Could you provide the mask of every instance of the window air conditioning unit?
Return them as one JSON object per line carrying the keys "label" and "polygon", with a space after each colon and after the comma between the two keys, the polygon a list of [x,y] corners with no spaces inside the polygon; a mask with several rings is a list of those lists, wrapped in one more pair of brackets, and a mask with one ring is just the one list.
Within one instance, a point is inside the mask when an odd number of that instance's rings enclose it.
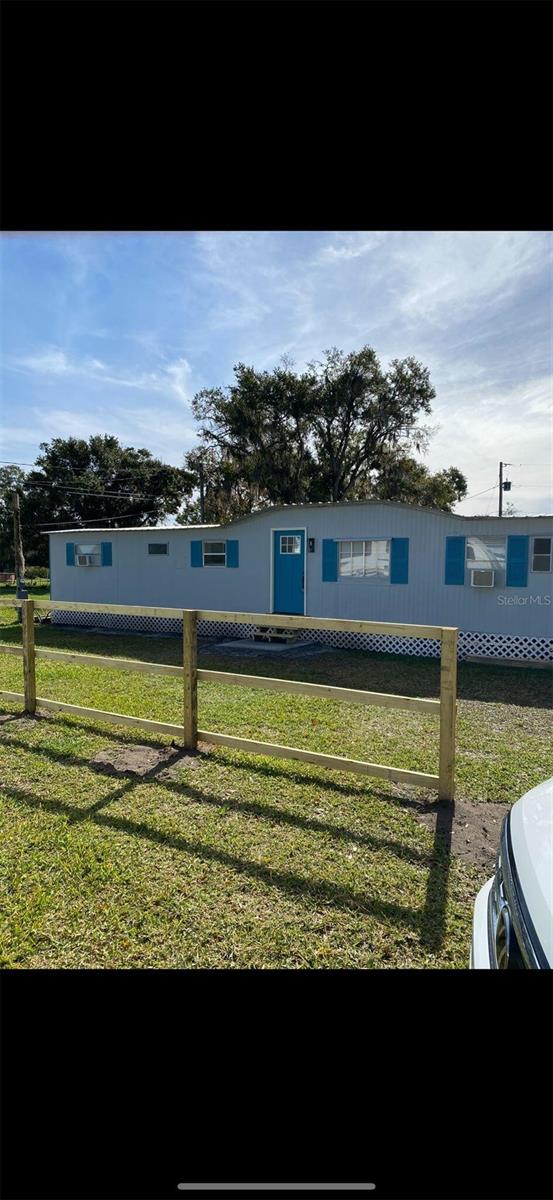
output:
{"label": "window air conditioning unit", "polygon": [[471,587],[483,587],[490,588],[494,586],[494,581],[495,573],[493,569],[473,569],[471,573]]}

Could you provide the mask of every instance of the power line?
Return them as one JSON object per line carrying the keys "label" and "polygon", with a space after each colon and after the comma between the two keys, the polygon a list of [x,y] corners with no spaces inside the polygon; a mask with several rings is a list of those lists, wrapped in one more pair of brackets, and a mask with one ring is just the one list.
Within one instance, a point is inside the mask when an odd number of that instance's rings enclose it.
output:
{"label": "power line", "polygon": [[64,525],[74,529],[75,525],[74,522],[81,522],[83,528],[92,522],[99,521],[109,522],[122,520],[131,517],[151,515],[159,511],[154,509],[152,510],[141,510],[140,514],[136,514],[135,512],[131,512],[110,517],[106,517],[102,514],[98,515],[93,518],[82,518],[76,517],[72,523],[70,517],[61,521],[57,521],[28,523],[29,527],[40,527],[46,532],[46,525]]}
{"label": "power line", "polygon": [[13,466],[29,466],[33,467],[37,465],[35,463],[31,464],[29,463],[13,462],[9,460],[0,460],[0,464],[4,465]]}
{"label": "power line", "polygon": [[494,502],[494,497],[490,495],[487,499],[486,516],[490,516],[490,508],[491,506]]}
{"label": "power line", "polygon": [[78,495],[91,496],[101,498],[120,498],[153,499],[161,498],[154,494],[143,494],[136,492],[100,492],[93,490],[76,489],[69,486],[46,480],[47,481],[32,481],[29,487],[49,487],[58,490],[63,490]]}
{"label": "power line", "polygon": [[491,491],[495,490],[498,486],[498,484],[494,484],[489,488],[485,489],[482,491],[462,498],[462,502],[472,499]]}
{"label": "power line", "polygon": [[[498,488],[498,484],[497,483],[486,489],[480,492],[462,498],[462,502],[475,498]],[[513,487],[537,487],[542,488],[547,485],[541,484],[529,484],[513,482]]]}
{"label": "power line", "polygon": [[[163,469],[176,470],[187,470],[187,468],[180,467],[176,467],[171,464],[162,463],[159,467],[145,461],[143,467],[114,469],[112,473],[117,479],[118,476],[139,475],[151,472],[156,473]],[[83,475],[94,475],[94,468],[74,469],[70,467],[58,466],[58,470],[67,473],[73,477],[77,477]],[[0,465],[5,465],[15,467],[32,467],[37,471],[41,469],[34,463],[13,462],[8,460],[0,460]]]}

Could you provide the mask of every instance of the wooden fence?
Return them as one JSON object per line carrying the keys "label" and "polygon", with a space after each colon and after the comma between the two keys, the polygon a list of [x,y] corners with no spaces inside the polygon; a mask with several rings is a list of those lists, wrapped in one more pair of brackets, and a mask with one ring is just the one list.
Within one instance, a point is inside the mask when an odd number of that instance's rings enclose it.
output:
{"label": "wooden fence", "polygon": [[[0,691],[0,698],[12,701],[23,700],[26,713],[34,713],[37,707],[178,736],[186,748],[195,749],[199,740],[210,745],[224,745],[250,753],[309,762],[327,768],[370,775],[437,790],[440,799],[453,801],[454,792],[457,654],[457,628],[314,617],[85,603],[28,599],[21,601],[2,601],[22,608],[22,647],[0,646],[0,652],[23,656],[24,693]],[[332,699],[348,703],[373,705],[428,713],[439,717],[439,771],[437,775],[319,753],[309,750],[261,742],[198,729],[197,680]],[[277,628],[311,629],[435,639],[441,642],[440,681],[440,699],[419,698],[224,671],[197,669],[197,626],[198,620],[239,624],[270,625]],[[183,620],[183,666],[177,666],[45,649],[35,648],[35,609],[123,614]],[[39,659],[183,677],[183,724],[172,724],[55,701],[36,696],[36,663]]]}

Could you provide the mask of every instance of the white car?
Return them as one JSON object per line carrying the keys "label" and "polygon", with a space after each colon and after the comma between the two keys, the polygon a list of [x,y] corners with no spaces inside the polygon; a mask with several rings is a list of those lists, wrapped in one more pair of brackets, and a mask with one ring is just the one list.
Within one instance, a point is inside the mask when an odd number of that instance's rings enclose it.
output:
{"label": "white car", "polygon": [[474,969],[553,969],[553,777],[525,794],[511,808],[503,822],[494,878],[490,879],[478,893],[474,908],[470,967]]}

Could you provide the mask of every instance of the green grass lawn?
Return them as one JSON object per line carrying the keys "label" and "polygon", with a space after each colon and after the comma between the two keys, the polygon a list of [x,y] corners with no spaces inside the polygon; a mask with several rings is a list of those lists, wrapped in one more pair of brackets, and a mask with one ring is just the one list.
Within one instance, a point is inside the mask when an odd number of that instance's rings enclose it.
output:
{"label": "green grass lawn", "polygon": [[[50,592],[50,583],[48,580],[28,581],[27,587],[29,598],[48,599]],[[0,583],[0,599],[16,595],[16,585]]]}
{"label": "green grass lawn", "polygon": [[[100,775],[89,762],[99,749],[136,743],[169,744],[170,738],[50,713],[40,720],[22,718],[0,726],[2,798],[1,961],[6,967],[257,967],[466,967],[468,960],[473,899],[484,877],[477,869],[448,854],[446,844],[414,820],[413,805],[429,794],[416,789],[296,763],[211,748],[168,781]],[[426,771],[437,771],[437,719],[423,715],[212,684],[199,684],[199,727]],[[466,800],[512,802],[524,791],[551,774],[551,677],[548,671],[460,665],[457,794]],[[200,651],[201,666],[424,696],[438,695],[439,663],[343,650],[297,659],[249,653],[235,657],[205,645]],[[37,694],[52,699],[181,723],[180,679],[38,661]],[[179,663],[180,639],[101,636],[43,626],[36,630],[37,645],[160,662]],[[0,656],[4,690],[22,691],[22,660]],[[12,608],[0,609],[1,641],[17,645],[21,634]],[[18,705],[2,703],[2,712],[16,712]]]}

